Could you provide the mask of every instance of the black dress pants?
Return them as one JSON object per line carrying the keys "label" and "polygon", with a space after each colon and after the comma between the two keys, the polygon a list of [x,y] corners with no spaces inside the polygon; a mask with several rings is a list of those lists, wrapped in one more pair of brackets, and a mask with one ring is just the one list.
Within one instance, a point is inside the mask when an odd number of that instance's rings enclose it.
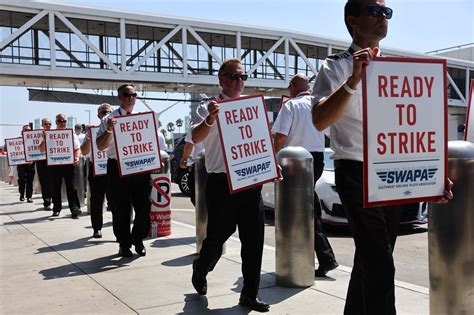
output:
{"label": "black dress pants", "polygon": [[[320,201],[316,191],[314,191],[314,247],[318,261],[320,266],[324,267],[336,261],[334,253],[330,244],[326,236],[323,231],[321,217],[322,215]],[[324,168],[324,152],[309,152],[313,155],[314,181],[315,184],[321,176]]]}
{"label": "black dress pants", "polygon": [[206,199],[208,214],[207,236],[203,243],[196,265],[197,270],[203,274],[212,271],[222,254],[222,247],[226,240],[236,231],[238,226],[241,245],[242,270],[244,282],[242,293],[252,298],[256,297],[259,288],[264,239],[264,210],[260,207],[261,191],[261,185],[238,193],[230,194],[226,174],[224,173],[209,173],[206,189]]}
{"label": "black dress pants", "polygon": [[24,198],[26,192],[26,198],[30,198],[32,197],[33,187],[33,181],[35,173],[35,163],[31,164],[17,165],[18,181],[20,197]]}
{"label": "black dress pants", "polygon": [[93,163],[89,161],[89,166],[88,177],[90,193],[90,201],[91,203],[90,208],[91,224],[95,232],[96,231],[101,230],[103,225],[103,206],[104,198],[107,192],[107,175],[99,176],[94,176],[93,171]]}
{"label": "black dress pants", "polygon": [[[126,248],[130,248],[133,243],[141,241],[148,236],[150,225],[150,217],[151,203],[150,199],[151,185],[151,181],[150,174],[140,174],[123,177],[120,177],[118,162],[114,159],[109,159],[107,165],[107,178],[112,205],[113,225],[114,234],[121,247]],[[130,234],[130,221],[132,206],[135,213],[132,231]]]}
{"label": "black dress pants", "polygon": [[335,165],[336,186],[342,202],[356,247],[355,251],[354,264],[348,289],[344,313],[352,315],[363,314],[396,314],[395,303],[395,288],[394,284],[395,274],[395,269],[393,257],[393,251],[398,233],[400,218],[400,207],[394,206],[363,208],[363,166],[362,162],[347,160],[336,160]]}
{"label": "black dress pants", "polygon": [[59,166],[53,166],[49,167],[51,177],[52,185],[53,212],[60,212],[62,208],[62,204],[61,189],[63,178],[66,188],[67,198],[70,211],[73,213],[80,210],[80,204],[78,196],[78,191],[74,184],[74,177],[76,176],[75,167],[74,165],[64,165]]}
{"label": "black dress pants", "polygon": [[52,187],[49,168],[45,159],[40,161],[35,161],[41,188],[42,197],[43,201],[43,205],[46,207],[51,205],[52,199]]}

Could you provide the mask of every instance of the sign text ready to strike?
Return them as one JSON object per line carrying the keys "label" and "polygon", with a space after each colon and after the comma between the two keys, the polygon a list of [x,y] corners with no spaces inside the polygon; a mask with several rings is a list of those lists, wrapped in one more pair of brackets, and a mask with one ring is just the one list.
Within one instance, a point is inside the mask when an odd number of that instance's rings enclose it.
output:
{"label": "sign text ready to strike", "polygon": [[447,122],[446,67],[445,60],[432,59],[388,58],[375,58],[365,70],[363,80],[364,164],[364,205],[368,207],[380,205],[395,204],[433,200],[443,195],[447,174],[447,141],[446,126]]}

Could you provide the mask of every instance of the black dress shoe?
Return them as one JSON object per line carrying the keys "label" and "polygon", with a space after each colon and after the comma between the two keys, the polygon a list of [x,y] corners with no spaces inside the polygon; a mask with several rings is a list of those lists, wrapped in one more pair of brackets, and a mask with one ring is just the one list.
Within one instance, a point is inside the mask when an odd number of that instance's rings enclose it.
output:
{"label": "black dress shoe", "polygon": [[258,296],[255,298],[251,298],[244,294],[240,294],[239,304],[246,307],[247,307],[252,310],[259,312],[268,312],[270,308],[270,305],[261,300]]}
{"label": "black dress shoe", "polygon": [[44,208],[45,211],[51,211],[51,209],[50,205],[45,205]]}
{"label": "black dress shoe", "polygon": [[82,214],[82,211],[78,209],[76,210],[71,211],[72,214],[71,215],[72,218],[74,219],[78,218],[79,215]]}
{"label": "black dress shoe", "polygon": [[198,294],[201,295],[206,295],[207,293],[207,283],[206,276],[199,272],[196,267],[197,261],[198,260],[194,260],[193,263],[193,267],[192,282],[193,286]]}
{"label": "black dress shoe", "polygon": [[335,260],[328,265],[326,266],[319,266],[317,270],[315,270],[315,276],[318,277],[322,277],[326,276],[327,272],[335,269],[339,266],[337,262]]}
{"label": "black dress shoe", "polygon": [[146,254],[146,250],[142,241],[140,241],[135,243],[135,249],[136,253],[140,256],[145,256]]}
{"label": "black dress shoe", "polygon": [[102,238],[102,235],[101,230],[95,230],[93,234],[93,238]]}
{"label": "black dress shoe", "polygon": [[33,202],[32,198],[27,198],[27,203],[33,203]]}
{"label": "black dress shoe", "polygon": [[124,247],[120,247],[119,250],[119,251],[118,255],[122,257],[130,258],[133,257],[133,254],[129,248]]}
{"label": "black dress shoe", "polygon": [[59,216],[60,211],[54,211],[53,209],[53,213],[52,216],[56,216],[54,217]]}
{"label": "black dress shoe", "polygon": [[26,199],[24,197],[20,197],[19,199],[20,201],[24,201]]}

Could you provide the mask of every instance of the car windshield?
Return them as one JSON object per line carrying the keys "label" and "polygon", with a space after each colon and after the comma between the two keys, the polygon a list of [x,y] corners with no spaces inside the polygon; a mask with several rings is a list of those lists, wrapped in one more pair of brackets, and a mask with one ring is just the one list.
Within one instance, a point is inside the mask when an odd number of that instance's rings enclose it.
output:
{"label": "car windshield", "polygon": [[326,150],[324,153],[324,170],[329,171],[334,171],[334,160],[330,159],[331,155],[335,152]]}

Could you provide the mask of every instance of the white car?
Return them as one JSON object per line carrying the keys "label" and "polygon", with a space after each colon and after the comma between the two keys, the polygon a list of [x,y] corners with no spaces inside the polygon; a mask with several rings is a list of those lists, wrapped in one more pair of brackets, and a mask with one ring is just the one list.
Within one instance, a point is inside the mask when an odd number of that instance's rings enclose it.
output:
{"label": "white car", "polygon": [[[326,148],[324,152],[324,161],[325,165],[322,175],[315,185],[315,189],[320,199],[322,211],[322,222],[328,224],[339,225],[347,225],[347,220],[338,194],[336,190],[334,168],[334,164],[330,157],[334,153],[330,148]],[[401,224],[422,224],[427,223],[427,204],[423,202],[424,203],[417,203],[407,204],[402,206],[401,220]],[[275,208],[274,183],[268,183],[263,185],[262,192],[262,197],[264,206],[271,209]]]}

